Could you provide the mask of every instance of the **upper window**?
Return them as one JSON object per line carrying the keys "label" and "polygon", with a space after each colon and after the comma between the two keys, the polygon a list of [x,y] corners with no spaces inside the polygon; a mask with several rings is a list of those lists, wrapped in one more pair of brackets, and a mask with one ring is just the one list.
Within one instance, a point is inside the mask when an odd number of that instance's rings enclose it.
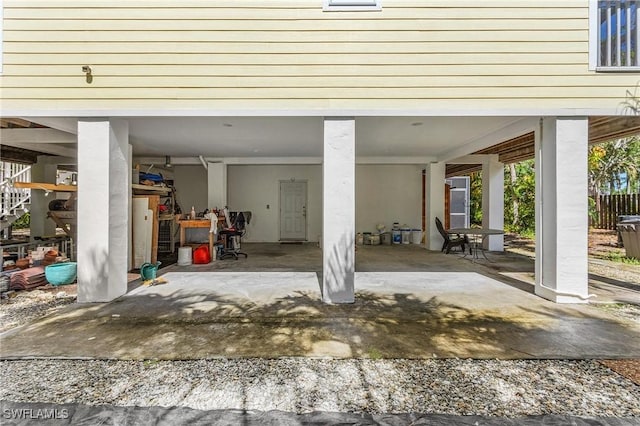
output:
{"label": "upper window", "polygon": [[640,2],[628,0],[598,0],[595,6],[592,1],[591,20],[591,49],[590,68],[600,71],[640,71],[640,59],[638,55],[638,47],[640,43],[640,33],[638,29],[640,25],[638,10]]}
{"label": "upper window", "polygon": [[381,0],[323,0],[323,10],[328,11],[362,11],[381,10]]}

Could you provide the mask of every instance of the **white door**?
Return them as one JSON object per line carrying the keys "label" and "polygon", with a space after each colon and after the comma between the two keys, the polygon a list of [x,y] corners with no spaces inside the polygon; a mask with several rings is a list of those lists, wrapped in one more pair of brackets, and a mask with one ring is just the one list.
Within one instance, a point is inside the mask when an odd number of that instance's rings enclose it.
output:
{"label": "white door", "polygon": [[470,178],[466,176],[454,177],[446,180],[450,187],[450,228],[466,228],[470,226]]}
{"label": "white door", "polygon": [[307,196],[307,181],[280,181],[280,240],[289,241],[302,241],[307,239],[307,214],[306,210]]}

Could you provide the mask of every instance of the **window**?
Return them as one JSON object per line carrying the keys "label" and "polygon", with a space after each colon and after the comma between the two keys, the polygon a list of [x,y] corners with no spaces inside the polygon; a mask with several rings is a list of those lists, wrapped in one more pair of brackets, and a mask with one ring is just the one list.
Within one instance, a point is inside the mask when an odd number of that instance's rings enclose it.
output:
{"label": "window", "polygon": [[598,0],[592,1],[590,23],[590,68],[599,71],[640,71],[640,59],[638,55],[638,47],[640,43],[639,19],[638,8],[640,1],[634,0]]}
{"label": "window", "polygon": [[323,0],[323,11],[370,11],[381,10],[381,0]]}

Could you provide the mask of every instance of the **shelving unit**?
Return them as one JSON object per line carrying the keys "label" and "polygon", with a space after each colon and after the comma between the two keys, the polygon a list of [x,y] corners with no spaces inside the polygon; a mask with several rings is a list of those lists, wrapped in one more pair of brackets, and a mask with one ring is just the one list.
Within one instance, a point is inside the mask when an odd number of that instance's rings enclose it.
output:
{"label": "shelving unit", "polygon": [[[47,211],[47,217],[54,221],[57,227],[61,228],[71,240],[71,249],[67,254],[71,260],[75,260],[77,256],[76,239],[77,241],[77,212],[74,210],[65,210],[61,211]],[[42,190],[47,192],[63,192],[72,193],[68,201],[75,205],[75,201],[77,194],[78,187],[74,185],[63,185],[39,182],[16,182],[13,184],[15,188],[28,188],[34,190]]]}
{"label": "shelving unit", "polygon": [[176,235],[178,231],[179,226],[174,219],[175,217],[175,191],[172,187],[171,190],[166,196],[161,197],[161,202],[164,197],[164,203],[168,208],[167,212],[159,214],[159,228],[158,251],[164,253],[174,253],[176,249],[177,241]]}
{"label": "shelving unit", "polygon": [[[157,253],[171,253],[175,252],[177,242],[178,224],[174,221],[175,201],[175,191],[173,187],[161,187],[136,184],[132,184],[132,191],[134,195],[155,195],[159,196],[158,204],[157,227]],[[167,212],[160,212],[160,206],[167,205]]]}

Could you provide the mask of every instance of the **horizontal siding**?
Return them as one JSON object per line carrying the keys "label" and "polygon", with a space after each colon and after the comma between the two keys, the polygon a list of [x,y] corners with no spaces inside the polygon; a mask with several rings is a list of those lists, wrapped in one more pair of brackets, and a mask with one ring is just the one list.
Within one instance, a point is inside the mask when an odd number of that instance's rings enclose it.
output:
{"label": "horizontal siding", "polygon": [[97,54],[32,54],[6,53],[4,64],[49,65],[72,64],[85,63],[111,65],[132,65],[142,62],[149,66],[179,63],[184,66],[195,65],[258,65],[267,63],[271,65],[373,65],[380,64],[419,65],[434,65],[441,64],[455,66],[459,64],[495,64],[501,62],[513,64],[579,64],[584,62],[585,53],[487,53],[483,54],[473,53],[427,53],[413,54],[391,53],[359,53],[334,54],[330,53],[324,54],[305,53],[295,54],[268,54],[264,53],[248,54],[161,54],[157,53]]}
{"label": "horizontal siding", "polygon": [[[338,20],[318,19],[276,20],[247,19],[223,20],[217,19],[205,20],[201,19],[195,20],[164,19],[160,20],[15,20],[9,19],[5,27],[8,37],[12,39],[19,37],[19,33],[25,31],[38,31],[44,28],[55,28],[57,32],[64,31],[73,36],[73,32],[83,31],[100,32],[98,31],[117,32],[127,31],[140,32],[159,31],[163,32],[226,31],[252,32],[261,31],[291,31],[312,33],[326,31],[351,33],[357,31],[391,31],[401,36],[403,31],[507,31],[513,29],[513,21],[506,19],[404,19]],[[520,19],[517,24],[521,29],[533,31],[560,31],[581,30],[585,28],[584,19],[565,19],[561,20],[543,19]]]}
{"label": "horizontal siding", "polygon": [[[215,76],[215,82],[201,76],[184,76],[180,78],[181,88],[234,88],[249,87],[262,88],[276,81],[279,88],[398,88],[397,79],[382,79],[378,76],[329,76],[325,75],[301,77],[297,76],[283,77],[276,80],[271,76]],[[582,90],[593,85],[594,81],[591,76],[530,76],[526,82],[527,86],[522,86],[524,79],[520,76],[488,76],[480,80],[475,76],[416,76],[408,75],[403,78],[404,85],[414,88],[484,88],[498,86],[513,88],[551,88],[576,87]],[[77,76],[51,77],[44,79],[38,76],[23,76],[10,79],[3,87],[8,88],[73,88],[87,90],[98,88],[118,89],[126,82],[136,88],[164,88],[172,85],[177,80],[169,76],[121,77],[100,75],[96,77],[92,87],[88,88],[83,78],[78,80]],[[599,87],[603,89],[619,86],[608,79]]]}
{"label": "horizontal siding", "polygon": [[[498,95],[493,87],[384,87],[372,86],[370,87],[342,87],[324,88],[308,87],[286,88],[245,87],[239,88],[220,87],[192,88],[187,87],[158,89],[153,87],[101,88],[97,96],[101,99],[183,99],[187,100],[208,98],[225,99],[363,99],[371,98],[406,99],[488,99],[505,98],[520,99],[524,91],[536,91],[528,98],[539,98],[543,99],[568,97],[575,98],[601,98],[624,97],[625,88],[600,87],[590,88],[587,96],[584,87],[564,87],[560,93],[557,87],[538,86],[534,87],[502,87]],[[83,88],[13,88],[3,87],[3,95],[5,99],[19,98],[24,99],[35,99],[55,97],[62,99],[84,99],[91,96],[95,89]]]}
{"label": "horizontal siding", "polygon": [[[513,42],[496,41],[489,44],[485,42],[473,41],[462,43],[449,41],[433,42],[405,42],[401,44],[392,42],[375,42],[360,43],[331,41],[333,42],[315,43],[314,48],[315,54],[352,53],[379,53],[383,54],[396,53],[410,54],[437,53],[472,53],[476,54],[501,52],[520,53],[584,53],[587,48],[586,43],[581,41],[569,42],[559,42],[551,41],[544,43],[531,41]],[[297,42],[280,43],[260,42],[213,43],[209,42],[174,42],[170,43],[162,42],[149,42],[145,44],[145,53],[195,54],[199,53],[218,54],[303,54],[310,52],[307,43]],[[114,42],[89,45],[83,42],[47,42],[46,51],[50,54],[62,53],[71,54],[112,54],[116,53],[129,54],[140,54],[140,47],[130,42]],[[4,53],[27,54],[38,54],[43,52],[42,42],[14,42],[9,44]]]}
{"label": "horizontal siding", "polygon": [[[398,81],[398,78],[433,76],[451,77],[460,76],[476,76],[479,82],[490,76],[500,76],[521,77],[526,83],[530,77],[541,76],[572,77],[585,77],[601,83],[608,82],[620,84],[619,79],[612,79],[606,74],[594,76],[584,73],[584,64],[555,65],[553,66],[532,64],[516,65],[509,64],[503,65],[483,65],[473,64],[452,66],[443,64],[431,65],[427,67],[410,65],[315,65],[311,66],[299,65],[248,65],[238,66],[234,64],[226,65],[191,65],[187,67],[180,65],[156,65],[152,67],[147,65],[137,64],[124,67],[120,65],[102,65],[94,68],[94,74],[98,69],[98,76],[115,76],[133,78],[145,78],[149,76],[164,76],[180,78],[189,76],[212,77],[222,76],[291,77],[345,76],[370,77],[386,77],[380,79],[380,83]],[[3,74],[8,77],[31,76],[46,76],[50,78],[79,75],[78,63],[70,65],[49,65],[41,67],[29,65],[13,65]],[[7,86],[14,78],[5,78]],[[620,75],[619,78],[625,79],[625,75]]]}
{"label": "horizontal siding", "polygon": [[[562,31],[544,31],[532,30],[526,31],[519,29],[511,31],[425,31],[380,31],[372,29],[365,31],[352,32],[310,31],[214,31],[86,31],[81,32],[59,31],[5,31],[5,42],[29,42],[42,43],[44,53],[49,42],[77,42],[83,38],[88,45],[117,42],[138,42],[140,52],[145,52],[148,44],[161,42],[168,43],[179,42],[202,43],[235,43],[242,42],[265,43],[308,43],[308,52],[315,52],[314,48],[319,44],[328,43],[367,43],[390,42],[400,44],[418,42],[485,42],[489,43],[509,41],[520,42],[587,42],[588,30]],[[485,49],[497,51],[489,46]]]}
{"label": "horizontal siding", "polygon": [[[424,2],[411,8],[411,15],[396,2],[392,8],[386,7],[390,4],[385,0],[384,13],[362,13],[358,12],[320,13],[316,4],[312,1],[280,7],[274,2],[260,2],[258,6],[242,11],[242,18],[254,20],[276,20],[281,21],[306,19],[311,20],[344,20],[342,21],[399,19],[410,20],[419,19],[423,20],[456,19],[512,19],[514,7],[518,9],[518,13],[530,19],[584,19],[584,8],[581,4],[563,6],[556,8],[546,6],[540,8],[541,2],[537,2],[534,7],[521,6],[520,2],[515,5],[502,2],[498,5],[485,2],[474,2],[473,6],[457,6],[452,14],[452,2],[448,2],[445,7],[432,6],[426,7]],[[178,4],[174,1],[171,7],[163,7],[161,2],[153,2],[161,6],[154,8],[153,14],[149,13],[149,3],[145,3],[148,7],[138,7],[136,3],[124,5],[106,5],[98,3],[83,4],[81,9],[74,9],[73,15],[69,14],[68,8],[52,8],[50,2],[45,2],[43,7],[18,8],[6,10],[5,16],[12,20],[97,20],[128,20],[145,21],[168,20],[238,20],[238,9],[251,2],[236,2],[229,8],[217,1],[213,8],[209,5],[191,6],[182,1]],[[33,6],[35,2],[29,2],[29,5]]]}
{"label": "horizontal siding", "polygon": [[[431,0],[415,1],[385,0],[382,12],[322,12],[320,0],[206,1],[154,1],[4,0],[4,69],[0,81],[4,108],[113,108],[308,109],[341,108],[371,109],[534,108],[618,108],[627,91],[636,85],[638,74],[596,74],[588,72],[588,1]],[[93,84],[86,84],[81,65],[92,65]]]}

